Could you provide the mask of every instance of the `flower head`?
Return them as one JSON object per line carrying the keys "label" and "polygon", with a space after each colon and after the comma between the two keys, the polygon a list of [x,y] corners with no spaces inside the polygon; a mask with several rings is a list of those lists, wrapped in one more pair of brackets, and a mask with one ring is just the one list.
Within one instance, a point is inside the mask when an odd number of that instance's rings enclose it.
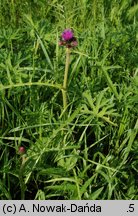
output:
{"label": "flower head", "polygon": [[66,46],[67,48],[71,48],[77,46],[78,44],[78,43],[75,37],[74,38],[74,34],[72,30],[70,29],[65,29],[61,35],[60,41],[59,42],[59,46]]}
{"label": "flower head", "polygon": [[64,41],[59,41],[58,45],[59,43],[59,46],[63,46],[67,43]]}
{"label": "flower head", "polygon": [[21,146],[20,148],[19,146],[18,153],[20,154],[24,154],[25,152],[25,147]]}
{"label": "flower head", "polygon": [[65,29],[62,34],[61,36],[64,41],[68,41],[72,39],[74,36],[73,31],[70,29]]}
{"label": "flower head", "polygon": [[78,45],[78,42],[75,40],[74,39],[71,43],[71,46],[74,47]]}

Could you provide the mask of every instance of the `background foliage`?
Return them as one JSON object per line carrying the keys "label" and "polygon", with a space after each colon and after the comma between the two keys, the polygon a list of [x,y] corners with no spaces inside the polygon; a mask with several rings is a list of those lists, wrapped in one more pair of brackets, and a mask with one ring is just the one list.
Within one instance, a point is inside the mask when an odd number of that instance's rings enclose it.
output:
{"label": "background foliage", "polygon": [[[0,165],[0,199],[129,199],[138,199],[138,110],[138,6],[137,1],[131,0],[68,0],[23,0],[0,0]],[[69,103],[67,117],[63,116],[61,89],[63,78],[65,62],[65,49],[58,46],[59,35],[66,28],[72,28],[78,41],[78,47],[72,50],[68,87],[68,99]],[[26,147],[26,154],[22,157],[17,153],[20,146]]]}

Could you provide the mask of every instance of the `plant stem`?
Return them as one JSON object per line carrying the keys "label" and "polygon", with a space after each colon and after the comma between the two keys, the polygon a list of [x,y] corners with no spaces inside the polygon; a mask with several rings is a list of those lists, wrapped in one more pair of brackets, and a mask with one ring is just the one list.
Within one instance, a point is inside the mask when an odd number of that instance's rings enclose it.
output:
{"label": "plant stem", "polygon": [[70,49],[68,48],[66,48],[66,58],[65,71],[64,76],[63,87],[62,91],[63,103],[63,107],[65,111],[67,107],[67,83],[68,75],[70,60]]}
{"label": "plant stem", "polygon": [[23,154],[22,159],[22,163],[20,168],[19,177],[21,192],[21,200],[24,200],[25,198],[25,190],[26,188],[25,183],[23,177],[23,173],[24,167],[26,160]]}

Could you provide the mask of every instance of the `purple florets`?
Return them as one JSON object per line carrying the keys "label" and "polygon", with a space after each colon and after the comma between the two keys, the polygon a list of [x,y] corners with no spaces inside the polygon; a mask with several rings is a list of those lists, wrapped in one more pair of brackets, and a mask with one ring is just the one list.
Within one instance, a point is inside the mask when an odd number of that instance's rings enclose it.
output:
{"label": "purple florets", "polygon": [[59,42],[59,46],[66,46],[67,48],[71,48],[77,46],[78,44],[76,38],[75,39],[74,34],[72,30],[70,29],[65,29],[61,35],[61,38]]}
{"label": "purple florets", "polygon": [[68,41],[72,39],[74,36],[73,32],[71,32],[73,31],[69,29],[65,29],[62,34],[62,38],[64,41]]}

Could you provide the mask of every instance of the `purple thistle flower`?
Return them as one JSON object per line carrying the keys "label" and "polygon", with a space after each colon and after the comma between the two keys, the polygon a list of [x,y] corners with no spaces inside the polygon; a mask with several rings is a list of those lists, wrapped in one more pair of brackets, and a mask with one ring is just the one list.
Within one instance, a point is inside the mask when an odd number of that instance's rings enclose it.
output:
{"label": "purple thistle flower", "polygon": [[74,35],[71,29],[65,29],[62,34],[61,36],[64,41],[68,41],[72,39],[74,36]]}
{"label": "purple thistle flower", "polygon": [[78,44],[78,43],[75,37],[74,38],[74,34],[72,30],[70,29],[65,29],[61,35],[61,36],[60,40],[58,44],[60,45],[58,46],[66,46],[68,48],[72,48],[77,46]]}

